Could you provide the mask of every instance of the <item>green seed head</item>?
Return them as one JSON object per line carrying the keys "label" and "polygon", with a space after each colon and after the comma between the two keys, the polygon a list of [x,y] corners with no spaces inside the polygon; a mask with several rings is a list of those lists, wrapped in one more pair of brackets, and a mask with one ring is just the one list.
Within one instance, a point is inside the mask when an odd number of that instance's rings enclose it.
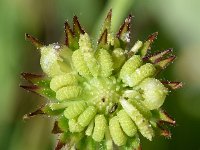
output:
{"label": "green seed head", "polygon": [[170,132],[162,125],[166,123],[174,125],[175,121],[166,114],[161,108],[170,89],[176,89],[182,86],[180,82],[167,82],[156,79],[156,75],[170,63],[176,57],[168,56],[172,51],[170,49],[154,54],[150,54],[149,50],[152,43],[156,37],[157,33],[151,34],[145,42],[137,41],[130,50],[125,49],[130,42],[130,29],[131,15],[126,19],[116,36],[110,31],[111,17],[111,10],[106,19],[102,29],[100,38],[97,45],[93,45],[88,34],[82,29],[76,16],[74,18],[74,25],[72,31],[67,22],[65,23],[66,41],[65,45],[56,43],[46,46],[30,35],[26,35],[27,39],[31,41],[40,51],[41,55],[40,61],[41,67],[45,75],[36,75],[28,73],[22,73],[23,77],[32,83],[32,86],[21,86],[24,88],[39,94],[49,99],[49,103],[25,117],[30,117],[39,114],[46,114],[56,117],[53,133],[61,134],[57,148],[58,150],[61,145],[67,144],[69,148],[86,149],[105,149],[110,150],[114,149],[115,145],[120,147],[120,149],[138,149],[140,146],[140,136],[143,136],[151,141],[155,135],[160,134],[170,138]]}

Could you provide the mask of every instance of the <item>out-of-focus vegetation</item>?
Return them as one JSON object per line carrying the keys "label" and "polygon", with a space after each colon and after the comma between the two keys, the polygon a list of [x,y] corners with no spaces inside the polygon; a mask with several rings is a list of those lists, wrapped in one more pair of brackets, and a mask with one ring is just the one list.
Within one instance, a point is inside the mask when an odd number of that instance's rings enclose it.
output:
{"label": "out-of-focus vegetation", "polygon": [[199,17],[200,13],[200,0],[170,0],[166,1],[158,0],[151,1],[147,0],[140,1],[136,0],[55,0],[12,0],[14,1],[1,0],[0,3],[0,96],[0,150],[46,150],[53,149],[56,137],[50,133],[53,125],[51,120],[47,117],[36,117],[30,120],[23,121],[23,115],[35,109],[39,104],[46,101],[39,96],[26,92],[18,87],[19,83],[23,82],[19,75],[23,71],[40,73],[39,60],[39,54],[35,48],[29,43],[24,40],[24,33],[27,32],[39,38],[47,44],[54,42],[64,42],[63,24],[65,20],[71,21],[75,14],[78,16],[86,31],[94,36],[98,35],[98,30],[96,29],[109,8],[113,8],[113,19],[114,23],[113,27],[115,31],[124,18],[129,13],[134,15],[132,30],[133,41],[139,39],[143,40],[151,33],[158,31],[159,35],[153,47],[153,50],[164,49],[174,47],[174,52],[178,57],[174,64],[168,67],[168,69],[161,74],[160,78],[164,79],[175,80],[184,82],[184,87],[180,90],[171,92],[166,101],[164,107],[176,120],[178,124],[177,127],[172,129],[172,139],[165,139],[162,137],[155,138],[153,142],[142,139],[143,150],[167,150],[171,149],[175,150],[200,150],[200,144],[200,68],[200,21]]}

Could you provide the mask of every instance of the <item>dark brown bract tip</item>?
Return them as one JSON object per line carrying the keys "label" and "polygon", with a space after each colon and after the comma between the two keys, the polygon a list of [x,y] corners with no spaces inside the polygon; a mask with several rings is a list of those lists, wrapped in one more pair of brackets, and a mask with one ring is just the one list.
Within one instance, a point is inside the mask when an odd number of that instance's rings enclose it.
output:
{"label": "dark brown bract tip", "polygon": [[66,20],[65,25],[65,42],[67,46],[70,46],[72,43],[74,37],[73,32],[70,27],[70,26]]}
{"label": "dark brown bract tip", "polygon": [[129,41],[130,43],[130,26],[132,18],[132,15],[129,15],[125,20],[121,27],[120,28],[117,34],[117,38],[121,39],[123,41],[128,43]]}
{"label": "dark brown bract tip", "polygon": [[174,61],[176,57],[175,55],[171,55],[173,56],[169,56],[168,58],[161,60],[157,62],[154,63],[162,69],[165,69],[168,65]]}
{"label": "dark brown bract tip", "polygon": [[23,117],[24,120],[29,119],[32,117],[39,115],[41,115],[45,114],[40,107],[39,109],[38,109],[35,111],[25,115]]}
{"label": "dark brown bract tip", "polygon": [[151,46],[155,39],[157,38],[158,32],[156,32],[148,36],[147,40],[144,42],[143,47],[141,50],[141,54],[143,57],[143,58],[147,57],[148,59],[148,53],[151,48]]}
{"label": "dark brown bract tip", "polygon": [[164,125],[159,122],[157,124],[157,126],[158,128],[161,136],[163,136],[167,138],[171,138],[171,132],[170,131],[166,129],[161,125]]}
{"label": "dark brown bract tip", "polygon": [[153,33],[152,34],[148,36],[148,41],[150,41],[152,43],[156,38],[157,40],[158,32],[155,32]]}
{"label": "dark brown bract tip", "polygon": [[104,21],[100,32],[100,36],[102,36],[105,31],[106,29],[108,34],[112,31],[110,31],[111,25],[112,14],[112,10],[111,8],[107,15]]}
{"label": "dark brown bract tip", "polygon": [[61,150],[66,144],[63,142],[59,140],[55,148],[55,150]]}
{"label": "dark brown bract tip", "polygon": [[111,21],[112,15],[112,9],[110,9],[107,15],[106,20],[107,20]]}
{"label": "dark brown bract tip", "polygon": [[183,83],[181,82],[167,81],[160,81],[170,89],[175,90],[183,87]]}
{"label": "dark brown bract tip", "polygon": [[176,122],[165,110],[161,109],[160,112],[161,120],[160,120],[157,122],[163,123],[167,123],[174,126],[176,125]]}
{"label": "dark brown bract tip", "polygon": [[32,73],[22,72],[21,75],[24,79],[32,83],[33,78],[34,79],[38,79],[39,77],[39,79],[44,77],[45,75],[34,74]]}
{"label": "dark brown bract tip", "polygon": [[58,121],[55,121],[54,124],[52,131],[53,134],[63,133],[63,131],[59,128],[58,123]]}
{"label": "dark brown bract tip", "polygon": [[39,49],[40,48],[44,46],[45,45],[41,42],[36,38],[35,38],[32,36],[26,33],[25,34],[25,39],[31,42],[35,47]]}
{"label": "dark brown bract tip", "polygon": [[160,134],[165,137],[170,139],[172,135],[170,131],[165,129],[163,129],[163,131],[162,129]]}
{"label": "dark brown bract tip", "polygon": [[155,63],[160,61],[167,55],[171,54],[173,52],[173,48],[168,48],[170,49],[165,49],[167,50],[160,51],[151,55],[149,55],[143,58],[144,62],[145,61],[149,60],[150,62]]}
{"label": "dark brown bract tip", "polygon": [[44,87],[40,87],[36,85],[21,85],[19,86],[26,90],[37,94],[42,97],[49,99],[55,99],[56,95],[56,93],[52,90],[50,88]]}
{"label": "dark brown bract tip", "polygon": [[102,34],[99,40],[98,41],[98,47],[101,48],[106,48],[108,45],[107,36],[108,32],[106,28],[105,30]]}
{"label": "dark brown bract tip", "polygon": [[85,32],[81,26],[80,24],[77,16],[74,16],[73,21],[73,29],[74,35],[78,36],[79,38],[80,34],[84,34]]}
{"label": "dark brown bract tip", "polygon": [[136,150],[142,150],[142,148],[141,143]]}
{"label": "dark brown bract tip", "polygon": [[39,87],[34,85],[26,86],[28,85],[20,85],[20,87],[28,91],[35,92],[39,89]]}

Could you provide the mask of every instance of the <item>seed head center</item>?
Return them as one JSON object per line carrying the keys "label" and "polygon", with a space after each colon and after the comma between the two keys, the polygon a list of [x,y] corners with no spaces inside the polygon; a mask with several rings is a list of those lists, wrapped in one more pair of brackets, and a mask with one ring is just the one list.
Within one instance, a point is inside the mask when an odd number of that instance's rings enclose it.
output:
{"label": "seed head center", "polygon": [[116,79],[113,77],[109,77],[111,78],[94,78],[86,83],[85,90],[86,96],[87,94],[87,99],[88,103],[89,103],[96,106],[99,112],[105,113],[110,111],[108,110],[113,107],[113,105],[117,103],[119,100],[120,94],[120,89],[118,84],[117,83]]}

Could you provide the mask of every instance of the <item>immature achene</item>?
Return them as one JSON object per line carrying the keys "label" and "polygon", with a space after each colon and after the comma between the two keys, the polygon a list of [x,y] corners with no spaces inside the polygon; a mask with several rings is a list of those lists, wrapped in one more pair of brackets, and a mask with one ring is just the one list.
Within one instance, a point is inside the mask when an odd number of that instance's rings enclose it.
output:
{"label": "immature achene", "polygon": [[182,83],[178,82],[161,81],[155,78],[157,74],[176,58],[171,54],[173,49],[169,49],[153,54],[149,54],[150,47],[154,40],[157,36],[157,32],[150,35],[145,42],[137,41],[130,50],[125,49],[130,41],[130,32],[131,14],[127,17],[116,36],[111,32],[111,21],[112,11],[110,11],[107,16],[101,30],[101,35],[97,45],[92,45],[89,35],[82,29],[76,16],[73,18],[73,31],[67,22],[65,24],[66,42],[64,45],[56,43],[46,46],[30,35],[26,34],[26,38],[30,41],[40,50],[41,54],[40,64],[45,75],[37,75],[29,73],[22,73],[22,76],[33,85],[27,86],[20,86],[25,89],[39,94],[49,99],[46,105],[24,117],[31,117],[38,114],[43,114],[55,116],[56,120],[52,132],[56,134],[60,134],[56,150],[60,149],[66,145],[67,149],[93,150],[98,149],[104,149],[111,150],[115,147],[123,150],[141,149],[139,134],[145,137],[151,141],[156,134],[160,134],[166,137],[171,137],[170,132],[165,128],[166,124],[175,125],[175,121],[170,117],[161,108],[170,89],[176,89],[182,86]]}

